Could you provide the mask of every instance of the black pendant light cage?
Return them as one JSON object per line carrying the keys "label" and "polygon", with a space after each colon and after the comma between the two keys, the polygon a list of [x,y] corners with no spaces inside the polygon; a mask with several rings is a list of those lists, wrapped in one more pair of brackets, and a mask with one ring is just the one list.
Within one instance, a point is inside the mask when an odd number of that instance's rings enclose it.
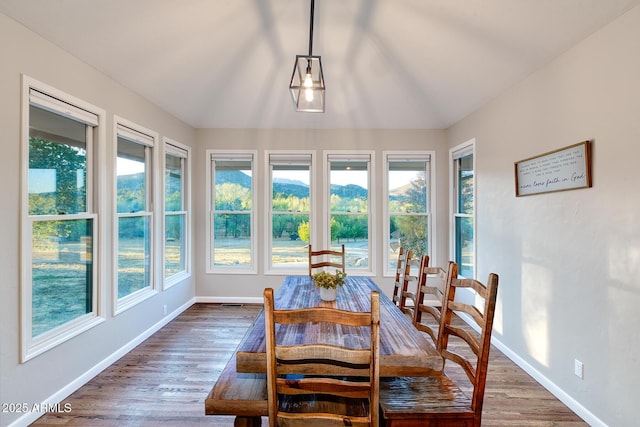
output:
{"label": "black pendant light cage", "polygon": [[324,112],[325,106],[325,86],[323,70],[320,56],[316,56],[312,55],[313,39],[314,5],[315,1],[311,0],[310,26],[309,37],[309,51],[308,55],[296,55],[293,71],[289,87],[296,111],[301,112]]}

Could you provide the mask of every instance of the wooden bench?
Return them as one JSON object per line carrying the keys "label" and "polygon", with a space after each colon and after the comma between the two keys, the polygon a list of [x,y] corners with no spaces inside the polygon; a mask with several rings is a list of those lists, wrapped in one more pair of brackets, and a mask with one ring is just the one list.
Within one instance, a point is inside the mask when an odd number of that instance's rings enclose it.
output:
{"label": "wooden bench", "polygon": [[236,354],[234,353],[211,390],[205,401],[205,415],[236,415],[234,426],[239,427],[261,427],[261,416],[268,416],[268,406],[267,383],[266,374],[237,373],[236,368]]}

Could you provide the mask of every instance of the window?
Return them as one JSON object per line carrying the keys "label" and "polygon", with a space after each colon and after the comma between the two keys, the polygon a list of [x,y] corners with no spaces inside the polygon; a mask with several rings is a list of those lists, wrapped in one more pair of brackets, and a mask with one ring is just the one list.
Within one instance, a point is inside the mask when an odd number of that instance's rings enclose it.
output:
{"label": "window", "polygon": [[472,141],[451,150],[453,191],[452,204],[453,217],[452,226],[453,226],[451,247],[453,252],[452,257],[459,266],[459,276],[470,278],[475,278],[475,186],[474,163],[474,142]]}
{"label": "window", "polygon": [[370,213],[372,209],[372,195],[370,191],[370,170],[373,153],[327,153],[329,187],[327,191],[329,208],[326,229],[330,238],[330,246],[338,250],[341,244],[345,244],[347,269],[373,272],[372,267],[373,263],[368,262],[373,258],[371,246],[373,240]]}
{"label": "window", "polygon": [[208,189],[210,212],[208,224],[210,243],[208,247],[208,260],[207,264],[210,272],[244,273],[250,272],[255,273],[255,255],[254,222],[255,218],[254,209],[255,204],[254,197],[254,170],[255,152],[231,152],[211,150],[207,152],[210,159],[208,166],[210,179],[208,183]]}
{"label": "window", "polygon": [[431,154],[424,152],[385,152],[385,184],[384,188],[385,196],[385,226],[386,230],[385,241],[385,274],[389,275],[395,272],[398,248],[401,246],[412,251],[414,258],[431,253],[430,222],[431,205],[430,201],[431,191],[430,162]]}
{"label": "window", "polygon": [[189,215],[188,201],[189,193],[188,189],[189,169],[189,149],[175,142],[165,140],[164,196],[164,271],[165,289],[176,283],[189,273]]}
{"label": "window", "polygon": [[281,273],[284,269],[296,271],[307,271],[308,259],[307,245],[310,241],[310,232],[313,228],[310,220],[312,161],[312,153],[267,152],[268,166],[267,170],[270,175],[267,181],[269,185],[267,191],[269,204],[270,220],[268,225],[270,248],[267,252],[267,265]]}
{"label": "window", "polygon": [[98,265],[97,249],[98,223],[97,167],[100,163],[96,146],[99,138],[98,125],[105,119],[103,111],[25,76],[23,84],[23,122],[25,139],[23,143],[23,187],[21,311],[22,349],[21,361],[26,361],[104,320],[99,306]]}
{"label": "window", "polygon": [[158,135],[120,118],[116,118],[117,149],[116,170],[116,207],[117,233],[115,237],[116,262],[115,313],[119,312],[136,304],[154,293],[153,236],[154,224],[153,205],[154,201],[153,170],[153,149]]}

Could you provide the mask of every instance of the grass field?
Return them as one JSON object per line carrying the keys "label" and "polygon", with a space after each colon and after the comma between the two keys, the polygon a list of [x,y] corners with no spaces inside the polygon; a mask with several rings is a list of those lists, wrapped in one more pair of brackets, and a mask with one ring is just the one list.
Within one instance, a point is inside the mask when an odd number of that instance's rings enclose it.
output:
{"label": "grass field", "polygon": [[[215,240],[215,247],[213,251],[214,262],[214,266],[251,265],[250,239],[218,239]],[[308,243],[300,240],[291,240],[287,238],[285,239],[274,239],[272,250],[272,265],[275,267],[306,267],[308,263]],[[347,268],[366,268],[368,265],[368,259],[367,255],[368,249],[366,239],[353,242],[345,242],[346,258],[346,262]],[[342,244],[333,242],[334,247]]]}
{"label": "grass field", "polygon": [[[87,239],[75,242],[58,242],[52,239],[40,242],[34,242],[32,269],[32,337],[40,335],[92,311],[93,297],[93,266],[91,254],[91,242]],[[118,272],[118,291],[119,297],[125,296],[149,285],[150,268],[140,239],[128,239],[119,241]],[[180,241],[171,240],[166,242],[166,275],[174,274],[184,269],[184,262],[181,258]]]}

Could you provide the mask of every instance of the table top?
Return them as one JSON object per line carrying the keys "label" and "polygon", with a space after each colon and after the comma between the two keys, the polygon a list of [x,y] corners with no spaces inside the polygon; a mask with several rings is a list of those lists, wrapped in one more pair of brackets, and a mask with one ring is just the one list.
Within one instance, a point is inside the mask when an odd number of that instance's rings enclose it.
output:
{"label": "table top", "polygon": [[[314,286],[309,276],[287,276],[275,295],[275,309],[292,309],[319,306],[332,307],[350,311],[370,311],[370,295],[372,290],[380,291],[380,375],[384,377],[403,376],[436,376],[442,374],[443,360],[429,339],[416,329],[409,318],[398,309],[370,278],[357,276],[346,277],[344,286],[338,289],[336,302],[327,302],[320,300],[319,289]],[[278,339],[287,344],[304,343],[307,338],[320,339],[325,343],[355,346],[359,343],[368,346],[370,333],[359,328],[344,327],[338,330],[327,325],[309,324],[301,325],[278,325],[276,332]],[[266,373],[266,348],[264,330],[264,312],[260,312],[236,351],[237,372],[254,373]]]}

